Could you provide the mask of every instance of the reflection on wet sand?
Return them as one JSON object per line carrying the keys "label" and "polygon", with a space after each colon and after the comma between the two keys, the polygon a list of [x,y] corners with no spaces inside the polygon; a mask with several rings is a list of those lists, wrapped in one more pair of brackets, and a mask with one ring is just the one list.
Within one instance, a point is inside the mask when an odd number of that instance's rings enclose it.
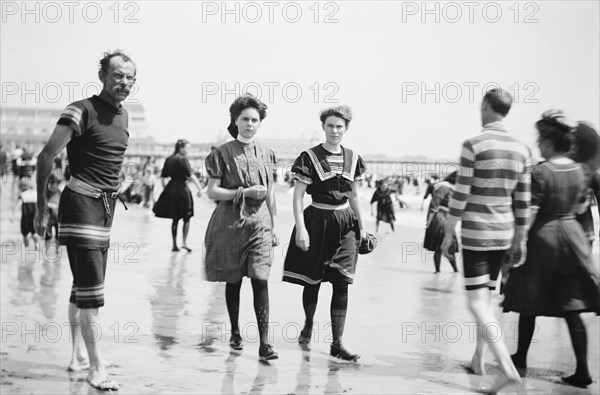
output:
{"label": "reflection on wet sand", "polygon": [[357,372],[361,370],[362,366],[359,362],[352,362],[338,361],[330,358],[327,363],[328,368],[327,377],[327,381],[324,389],[324,393],[332,393],[337,394],[350,391],[353,389],[349,387],[344,388],[341,382],[339,377],[338,372],[347,373],[352,373]]}
{"label": "reflection on wet sand", "polygon": [[58,296],[56,289],[56,285],[60,281],[61,277],[62,264],[66,264],[68,267],[68,262],[63,263],[60,257],[60,247],[56,244],[52,245],[48,245],[48,249],[54,249],[54,255],[44,257],[42,264],[43,271],[40,277],[40,286],[35,293],[35,299],[40,307],[45,318],[49,320],[53,319],[55,317],[57,308]]}
{"label": "reflection on wet sand", "polygon": [[337,394],[341,393],[342,386],[339,380],[337,372],[340,370],[340,365],[332,361],[328,361],[328,366],[327,381],[324,389],[324,393],[330,393]]}
{"label": "reflection on wet sand", "polygon": [[311,385],[311,375],[310,370],[311,366],[310,359],[310,352],[308,347],[302,347],[301,356],[301,361],[299,370],[296,376],[296,386],[293,394],[309,394]]}
{"label": "reflection on wet sand", "polygon": [[29,305],[33,304],[33,300],[34,292],[36,287],[33,275],[34,263],[35,265],[34,259],[26,259],[26,260],[19,262],[17,269],[17,276],[18,282],[16,291],[13,296],[12,303],[17,306],[22,305]]}
{"label": "reflection on wet sand", "polygon": [[[251,308],[240,317],[245,324],[245,349],[240,353],[231,353],[229,345],[229,321],[224,295],[224,284],[204,281],[201,242],[207,219],[214,209],[214,203],[200,199],[190,235],[194,252],[171,254],[166,223],[144,210],[133,207],[116,215],[111,240],[117,243],[109,258],[108,294],[111,299],[102,312],[102,357],[118,361],[119,365],[109,370],[122,385],[120,393],[292,394],[353,393],[445,393],[466,394],[492,383],[497,373],[496,362],[489,358],[487,377],[467,374],[461,366],[473,352],[471,317],[465,305],[464,278],[447,273],[434,276],[431,260],[416,255],[400,260],[398,247],[403,241],[421,243],[422,232],[415,228],[399,226],[395,234],[386,236],[374,253],[360,258],[361,275],[352,289],[352,312],[344,340],[364,356],[358,363],[339,362],[329,356],[330,331],[328,307],[322,305],[316,316],[321,325],[313,333],[310,351],[301,349],[297,343],[302,307],[298,302],[303,291],[281,283],[282,255],[277,255],[269,283],[273,343],[281,357],[270,365],[258,363],[256,327]],[[6,259],[0,262],[2,329],[3,340],[0,344],[0,393],[49,393],[98,394],[86,381],[87,372],[65,373],[70,350],[67,305],[72,278],[66,252],[56,261],[52,250],[41,253],[21,253],[19,227],[2,216],[0,220],[2,243]],[[528,374],[524,385],[511,387],[506,393],[558,393],[581,394],[598,393],[598,320],[596,316],[587,316],[590,366],[596,382],[587,390],[564,386],[559,379],[575,364],[564,320],[548,318],[539,320],[539,329],[534,336]],[[279,190],[281,239],[288,239],[293,225],[290,189]],[[517,315],[501,315],[509,346],[516,347]],[[403,211],[403,216],[416,216],[422,223],[422,212]],[[127,243],[134,243],[140,249],[132,255]],[[7,208],[7,197],[2,195],[2,210]],[[138,326],[133,333],[128,325],[133,322]],[[244,286],[248,299],[252,295],[249,287]],[[59,326],[63,336],[55,339]]]}
{"label": "reflection on wet sand", "polygon": [[234,389],[234,382],[235,374],[237,367],[236,359],[241,355],[239,353],[231,352],[225,362],[225,374],[223,378],[221,389],[221,394],[232,394],[236,393]]}
{"label": "reflection on wet sand", "polygon": [[228,337],[225,339],[225,333],[218,333],[224,330],[223,320],[227,313],[227,309],[225,299],[225,283],[215,283],[203,282],[202,285],[211,287],[211,291],[208,297],[208,306],[201,320],[198,330],[201,334],[196,348],[201,351],[208,353],[215,352],[214,342],[219,339],[228,341]]}
{"label": "reflection on wet sand", "polygon": [[257,372],[256,376],[252,384],[249,394],[262,394],[264,389],[267,384],[276,384],[278,381],[278,371],[276,363],[265,362],[259,361],[258,363]]}
{"label": "reflection on wet sand", "polygon": [[262,394],[268,384],[276,384],[278,381],[278,372],[277,365],[266,362],[259,361],[257,364],[257,372],[249,390],[236,391],[235,386],[235,377],[238,366],[237,360],[241,355],[241,353],[231,351],[225,361],[225,374],[223,377],[220,394],[227,394],[245,393],[252,394]]}
{"label": "reflection on wet sand", "polygon": [[186,305],[184,281],[186,270],[186,263],[188,255],[183,255],[173,254],[169,263],[166,276],[160,275],[154,280],[155,290],[154,295],[150,298],[150,302],[152,313],[152,331],[160,350],[159,355],[167,360],[172,357],[168,351],[172,346],[178,342],[178,322],[180,318],[180,314]]}

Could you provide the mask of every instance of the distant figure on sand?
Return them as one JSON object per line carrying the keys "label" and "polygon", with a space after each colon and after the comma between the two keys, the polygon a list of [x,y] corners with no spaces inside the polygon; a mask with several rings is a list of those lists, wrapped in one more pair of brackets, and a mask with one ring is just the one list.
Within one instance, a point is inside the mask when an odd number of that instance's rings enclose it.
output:
{"label": "distant figure on sand", "polygon": [[[193,172],[189,162],[186,157],[189,150],[190,144],[186,139],[181,139],[176,142],[174,153],[166,159],[161,174],[161,178],[164,189],[153,207],[153,211],[157,217],[172,219],[171,231],[172,237],[172,252],[180,251],[176,241],[177,237],[179,219],[183,219],[183,233],[182,248],[189,252],[193,251],[187,246],[187,239],[190,223],[190,219],[194,214],[194,204],[192,195],[187,183],[189,179],[194,183],[197,189],[197,196],[200,197],[202,193],[202,187],[199,181]],[[165,179],[169,178],[169,182],[165,186]]]}
{"label": "distant figure on sand", "polygon": [[379,232],[379,223],[382,221],[390,224],[392,231],[394,231],[395,214],[392,197],[396,193],[389,186],[388,182],[384,179],[376,182],[376,189],[371,200],[371,215],[373,215],[373,205],[377,204],[376,228],[375,232]]}
{"label": "distant figure on sand", "polygon": [[[441,248],[445,235],[445,230],[447,221],[448,207],[449,200],[454,188],[457,172],[453,172],[441,182],[436,182],[433,186],[432,196],[429,208],[431,212],[428,218],[424,242],[424,248],[434,252],[434,256],[435,274],[440,273],[441,257],[442,252]],[[458,243],[455,238],[454,243],[451,247],[454,253],[449,261],[455,273],[458,272],[455,255],[458,251]]]}
{"label": "distant figure on sand", "polygon": [[24,246],[29,247],[32,239],[36,244],[39,238],[34,229],[34,218],[36,210],[37,195],[35,190],[33,187],[33,180],[29,177],[22,177],[19,181],[19,194],[11,217],[11,221],[16,217],[16,213],[20,210],[21,212],[20,227],[23,240]]}

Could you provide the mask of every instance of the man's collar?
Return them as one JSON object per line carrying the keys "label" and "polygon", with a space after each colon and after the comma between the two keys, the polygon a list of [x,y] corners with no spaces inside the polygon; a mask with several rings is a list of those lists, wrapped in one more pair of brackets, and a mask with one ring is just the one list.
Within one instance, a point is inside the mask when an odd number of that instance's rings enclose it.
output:
{"label": "man's collar", "polygon": [[105,105],[109,107],[115,111],[116,112],[117,112],[121,111],[122,107],[121,103],[119,103],[118,107],[116,106],[112,103],[106,100],[102,97],[99,95],[94,95],[93,97],[97,98],[100,101]]}
{"label": "man's collar", "polygon": [[482,131],[492,131],[507,132],[507,130],[503,123],[500,121],[495,121],[497,122],[492,122],[487,124],[484,126]]}

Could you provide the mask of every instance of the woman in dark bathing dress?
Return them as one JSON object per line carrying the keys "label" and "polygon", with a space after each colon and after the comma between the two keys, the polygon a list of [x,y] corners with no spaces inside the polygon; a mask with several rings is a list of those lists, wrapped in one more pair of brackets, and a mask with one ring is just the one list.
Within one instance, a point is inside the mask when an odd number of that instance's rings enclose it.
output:
{"label": "woman in dark bathing dress", "polygon": [[591,259],[591,249],[582,226],[575,218],[586,193],[587,183],[581,165],[568,158],[566,154],[571,148],[574,125],[567,121],[561,111],[553,110],[545,113],[535,125],[539,133],[538,142],[541,153],[546,160],[535,167],[532,176],[532,217],[527,246],[527,256],[524,264],[510,271],[505,290],[504,311],[520,312],[518,350],[511,358],[522,375],[526,369],[526,357],[534,332],[536,316],[564,317],[567,323],[577,363],[575,374],[562,379],[569,384],[583,388],[592,383],[587,364],[587,338],[585,326],[580,316],[581,312],[599,312],[599,290],[598,273]]}
{"label": "woman in dark bathing dress", "polygon": [[[182,248],[191,253],[191,249],[187,246],[187,237],[189,230],[189,225],[190,219],[194,214],[194,206],[191,192],[187,184],[188,180],[192,181],[198,190],[197,194],[201,197],[201,185],[197,178],[193,173],[192,169],[186,157],[190,146],[190,144],[187,140],[181,139],[176,142],[174,153],[165,160],[161,175],[164,189],[154,206],[153,211],[157,217],[172,219],[172,251],[179,251],[176,241],[179,220],[183,219],[183,239]],[[170,179],[165,187],[165,181],[166,177]]]}
{"label": "woman in dark bathing dress", "polygon": [[[330,311],[333,340],[330,350],[330,356],[349,361],[356,361],[360,356],[346,350],[342,344],[342,336],[344,331],[348,300],[348,285],[352,283],[356,269],[359,243],[366,233],[362,222],[358,194],[359,181],[363,179],[366,167],[361,157],[350,149],[341,146],[342,139],[347,130],[352,118],[351,109],[345,105],[324,110],[319,116],[325,133],[325,142],[303,152],[296,160],[292,167],[295,181],[293,204],[295,223],[284,264],[283,281],[294,283],[304,286],[303,297],[303,305],[305,313],[305,324],[298,341],[306,347],[311,340],[314,316],[321,282],[328,281],[332,283],[333,291]],[[312,195],[312,204],[304,210],[303,199],[305,193]]]}

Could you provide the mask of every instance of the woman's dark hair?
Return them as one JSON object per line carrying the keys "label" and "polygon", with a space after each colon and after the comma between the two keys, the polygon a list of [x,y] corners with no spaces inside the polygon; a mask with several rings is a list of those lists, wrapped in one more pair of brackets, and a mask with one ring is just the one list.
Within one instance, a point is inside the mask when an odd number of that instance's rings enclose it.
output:
{"label": "woman's dark hair", "polygon": [[509,92],[500,88],[495,88],[487,91],[484,96],[483,101],[488,103],[493,110],[495,112],[503,116],[506,116],[510,110],[513,102],[513,99]]}
{"label": "woman's dark hair", "polygon": [[327,108],[320,113],[320,119],[322,124],[324,124],[326,120],[329,116],[335,116],[344,119],[346,128],[348,127],[352,119],[352,111],[350,107],[345,105],[340,105],[342,106],[338,106]]}
{"label": "woman's dark hair", "polygon": [[181,149],[185,147],[188,143],[189,145],[189,141],[185,139],[178,139],[175,145],[175,149],[174,154],[180,153]]}
{"label": "woman's dark hair", "polygon": [[589,161],[597,156],[599,150],[600,140],[598,133],[592,124],[584,121],[578,121],[576,130],[573,133],[574,137],[574,141],[572,149],[568,156],[575,161],[580,163],[584,163]]}
{"label": "woman's dark hair", "polygon": [[550,141],[557,152],[564,153],[568,152],[571,148],[574,138],[573,132],[576,125],[569,120],[561,110],[548,110],[543,114],[541,119],[535,123],[539,135],[538,141],[546,140]]}
{"label": "woman's dark hair", "polygon": [[455,184],[456,182],[457,175],[457,171],[455,170],[447,176],[444,180],[445,181],[451,184]]}
{"label": "woman's dark hair", "polygon": [[230,124],[227,128],[230,134],[233,138],[237,138],[238,133],[238,129],[235,122],[239,116],[244,110],[248,108],[252,108],[256,109],[259,114],[259,119],[262,121],[267,115],[267,105],[262,102],[251,94],[247,93],[245,95],[237,98],[231,105],[229,109],[230,113]]}

